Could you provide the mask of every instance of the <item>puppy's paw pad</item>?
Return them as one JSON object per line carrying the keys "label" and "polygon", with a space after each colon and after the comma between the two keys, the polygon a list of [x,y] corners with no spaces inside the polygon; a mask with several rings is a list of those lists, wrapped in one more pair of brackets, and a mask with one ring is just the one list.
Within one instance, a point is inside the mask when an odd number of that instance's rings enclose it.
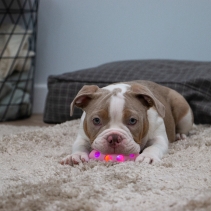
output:
{"label": "puppy's paw pad", "polygon": [[81,162],[84,162],[89,160],[88,154],[83,152],[79,152],[81,153],[74,153],[72,156],[72,160],[73,160],[75,164],[77,164]]}
{"label": "puppy's paw pad", "polygon": [[71,155],[66,156],[63,160],[62,158],[62,161],[60,163],[60,164],[65,165],[72,165],[72,160]]}
{"label": "puppy's paw pad", "polygon": [[177,133],[176,136],[176,140],[185,140],[186,139],[186,135],[184,134]]}
{"label": "puppy's paw pad", "polygon": [[142,154],[140,154],[136,159],[136,160],[134,161],[139,162],[150,164],[155,163],[160,161],[160,159],[153,156]]}
{"label": "puppy's paw pad", "polygon": [[69,155],[63,159],[60,163],[63,165],[76,165],[82,162],[85,162],[89,160],[88,154],[84,152],[79,152]]}

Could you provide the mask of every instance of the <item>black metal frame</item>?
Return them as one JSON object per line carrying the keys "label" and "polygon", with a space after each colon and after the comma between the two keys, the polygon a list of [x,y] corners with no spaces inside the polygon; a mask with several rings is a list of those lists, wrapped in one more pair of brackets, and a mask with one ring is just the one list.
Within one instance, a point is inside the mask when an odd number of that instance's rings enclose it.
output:
{"label": "black metal frame", "polygon": [[[28,34],[27,30],[31,30],[29,41],[29,48],[26,56],[22,57],[18,56],[20,51],[20,46],[17,53],[15,57],[4,57],[4,59],[13,59],[13,63],[11,67],[12,67],[16,59],[20,59],[20,58],[24,59],[24,63],[22,68],[23,70],[17,73],[18,76],[15,80],[8,76],[2,80],[0,80],[0,95],[4,88],[6,83],[12,83],[14,87],[12,91],[11,96],[7,104],[2,104],[0,98],[0,109],[5,111],[0,113],[0,121],[5,121],[12,120],[29,117],[32,113],[33,97],[33,90],[35,67],[36,48],[37,32],[37,17],[39,0],[1,0],[0,11],[0,27],[6,24],[13,24],[12,32],[8,33],[0,33],[0,35],[8,35],[8,39],[5,45],[0,53],[0,61],[2,58],[3,54],[7,47],[7,45],[12,36],[19,35],[23,35],[21,43],[22,44],[25,38]],[[24,91],[20,102],[16,103],[12,103],[13,98],[17,87],[19,83],[25,83],[23,91]],[[27,71],[27,78],[23,79],[22,75],[23,75],[24,71],[23,71],[26,64],[27,58],[31,59],[31,67],[29,71]],[[30,104],[22,103],[25,96],[26,91],[29,85],[31,86],[29,91],[30,97]],[[8,113],[12,107],[19,107],[19,111],[13,116],[8,118]],[[18,24],[25,29],[25,33],[16,33],[15,29]],[[35,52],[35,56],[29,57],[29,51],[31,50]],[[10,70],[11,73],[14,70]]]}

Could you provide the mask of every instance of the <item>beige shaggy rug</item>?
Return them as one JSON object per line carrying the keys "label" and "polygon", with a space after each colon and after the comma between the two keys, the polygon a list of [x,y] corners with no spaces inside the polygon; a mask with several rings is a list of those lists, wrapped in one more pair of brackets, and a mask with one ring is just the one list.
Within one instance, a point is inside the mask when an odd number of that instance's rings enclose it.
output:
{"label": "beige shaggy rug", "polygon": [[79,120],[75,120],[51,127],[38,128],[30,127],[16,127],[0,125],[0,210],[17,211],[39,210],[54,211],[60,211],[64,210],[75,211],[127,211],[176,210],[180,211],[187,210],[211,210],[211,126],[198,126],[194,128],[187,140],[176,142],[170,145],[169,153],[163,159],[160,163],[151,165],[132,162],[118,163],[109,163],[93,161],[73,167],[60,165],[59,162],[62,158],[71,152],[71,147],[76,135],[77,129],[79,124]]}

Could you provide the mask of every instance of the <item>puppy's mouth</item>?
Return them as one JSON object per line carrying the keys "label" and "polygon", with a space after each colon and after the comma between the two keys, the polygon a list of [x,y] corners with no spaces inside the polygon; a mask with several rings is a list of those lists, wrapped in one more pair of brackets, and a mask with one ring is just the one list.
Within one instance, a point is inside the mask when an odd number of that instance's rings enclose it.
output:
{"label": "puppy's mouth", "polygon": [[107,151],[106,148],[104,153],[107,154],[118,154],[127,155],[140,153],[135,151],[137,150],[133,149],[135,148],[129,149],[119,147],[115,147],[110,149],[108,147]]}
{"label": "puppy's mouth", "polygon": [[94,141],[91,146],[92,148],[101,152],[104,154],[121,154],[126,155],[138,153],[140,152],[140,147],[133,139],[133,138],[124,131],[123,130],[119,130],[110,129],[106,131],[105,131],[97,137]]}
{"label": "puppy's mouth", "polygon": [[125,155],[136,154],[140,152],[139,147],[133,145],[129,147],[121,146],[112,147],[108,146],[107,147],[103,146],[103,147],[99,145],[95,145],[93,146],[92,144],[92,149],[102,152],[104,154],[121,154]]}

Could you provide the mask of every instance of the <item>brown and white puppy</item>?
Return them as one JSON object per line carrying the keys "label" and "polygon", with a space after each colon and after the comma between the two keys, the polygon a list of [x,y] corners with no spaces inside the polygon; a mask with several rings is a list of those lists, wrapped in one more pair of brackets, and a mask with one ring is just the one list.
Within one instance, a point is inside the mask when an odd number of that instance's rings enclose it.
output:
{"label": "brown and white puppy", "polygon": [[68,164],[72,165],[81,162],[89,161],[88,155],[91,149],[98,150],[105,154],[113,153],[114,154],[123,154],[128,155],[134,153],[141,153],[135,161],[151,163],[159,161],[168,150],[168,143],[181,139],[185,139],[193,124],[193,117],[191,108],[183,97],[177,92],[171,89],[149,81],[135,81],[114,84],[103,88],[93,85],[83,87],[76,96],[71,105],[71,110],[70,114],[72,115],[75,106],[84,110],[81,120],[78,134],[76,140],[73,145],[72,154],[68,156],[61,161],[62,164]]}

